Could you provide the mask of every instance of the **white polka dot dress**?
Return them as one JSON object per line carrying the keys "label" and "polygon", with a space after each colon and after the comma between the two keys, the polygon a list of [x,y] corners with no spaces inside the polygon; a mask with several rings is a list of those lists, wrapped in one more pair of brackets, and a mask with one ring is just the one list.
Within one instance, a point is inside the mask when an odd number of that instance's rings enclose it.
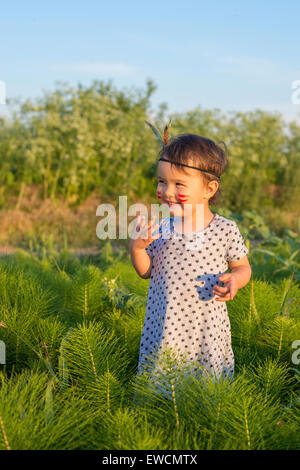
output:
{"label": "white polka dot dress", "polygon": [[147,361],[152,352],[158,353],[166,347],[171,348],[177,357],[186,360],[190,363],[196,361],[208,372],[219,378],[222,374],[232,377],[234,370],[234,357],[231,345],[231,331],[226,302],[216,301],[212,292],[214,284],[224,286],[217,278],[228,270],[228,262],[239,260],[249,252],[235,222],[216,213],[213,220],[203,231],[186,234],[180,234],[174,229],[174,218],[163,218],[159,230],[163,235],[147,246],[146,251],[152,259],[152,267],[147,299],[146,311],[140,345],[138,376],[145,369],[150,370],[152,362]]}

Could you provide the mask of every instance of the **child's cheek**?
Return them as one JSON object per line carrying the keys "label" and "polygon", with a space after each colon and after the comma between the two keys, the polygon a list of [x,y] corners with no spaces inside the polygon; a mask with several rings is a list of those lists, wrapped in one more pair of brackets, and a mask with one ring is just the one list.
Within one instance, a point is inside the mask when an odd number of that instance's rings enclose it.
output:
{"label": "child's cheek", "polygon": [[178,198],[181,203],[185,203],[188,199],[188,196],[184,193],[180,193],[179,195],[178,193]]}

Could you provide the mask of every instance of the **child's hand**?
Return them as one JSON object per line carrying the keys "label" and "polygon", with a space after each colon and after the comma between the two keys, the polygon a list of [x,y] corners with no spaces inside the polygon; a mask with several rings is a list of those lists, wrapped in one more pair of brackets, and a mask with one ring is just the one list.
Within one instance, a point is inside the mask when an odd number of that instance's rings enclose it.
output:
{"label": "child's hand", "polygon": [[233,300],[234,297],[238,291],[238,282],[236,277],[234,273],[226,273],[217,278],[221,281],[227,285],[225,287],[217,286],[219,285],[214,285],[212,293],[220,296],[215,298],[216,301],[224,301]]}
{"label": "child's hand", "polygon": [[137,218],[137,224],[134,231],[138,233],[138,238],[131,239],[130,244],[131,249],[144,249],[151,243],[158,238],[163,234],[159,233],[153,237],[152,233],[159,225],[159,223],[153,226],[154,221],[155,217],[152,217],[148,224],[145,224],[145,216],[140,217],[140,214]]}

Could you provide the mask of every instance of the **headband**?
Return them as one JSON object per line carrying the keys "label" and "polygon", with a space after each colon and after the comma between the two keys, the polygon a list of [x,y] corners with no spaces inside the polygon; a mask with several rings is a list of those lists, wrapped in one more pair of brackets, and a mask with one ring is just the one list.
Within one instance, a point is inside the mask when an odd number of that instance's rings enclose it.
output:
{"label": "headband", "polygon": [[[171,119],[169,123],[166,127],[165,125],[163,138],[161,137],[159,132],[158,131],[152,124],[147,121],[144,122],[152,129],[160,144],[163,149],[167,143],[169,139],[168,128],[170,127]],[[200,171],[206,172],[211,174],[220,180],[220,176],[213,172],[209,170],[200,169],[200,168],[192,166],[185,164],[174,162],[170,162],[172,161],[160,157],[158,161],[164,161],[176,164],[177,165],[183,166],[199,170]]]}
{"label": "headband", "polygon": [[157,161],[164,161],[176,164],[177,165],[183,166],[199,170],[200,171],[206,172],[211,174],[218,178],[220,178],[220,176],[219,176],[213,172],[208,170],[201,169],[197,167],[192,166],[180,163],[170,162],[172,161],[162,158],[161,158]]}

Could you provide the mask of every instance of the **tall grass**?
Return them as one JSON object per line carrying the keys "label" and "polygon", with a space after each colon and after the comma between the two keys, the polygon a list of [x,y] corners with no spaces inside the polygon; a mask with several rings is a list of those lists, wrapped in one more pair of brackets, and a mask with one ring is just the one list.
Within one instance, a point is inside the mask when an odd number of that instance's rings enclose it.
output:
{"label": "tall grass", "polygon": [[148,282],[137,277],[128,260],[100,264],[85,263],[66,251],[58,253],[47,252],[38,256],[19,250],[16,254],[0,258],[0,339],[6,343],[7,359],[0,372],[0,449],[300,449],[299,432],[300,407],[297,365],[292,363],[292,342],[300,338],[300,313],[297,301],[288,303],[291,298],[299,300],[299,282],[290,276],[270,283],[258,278],[254,271],[253,278],[228,305],[236,366],[234,378],[217,380],[192,373],[187,364],[178,362],[167,353],[161,356],[161,366],[155,378],[149,371],[137,377],[138,354],[145,309]]}

